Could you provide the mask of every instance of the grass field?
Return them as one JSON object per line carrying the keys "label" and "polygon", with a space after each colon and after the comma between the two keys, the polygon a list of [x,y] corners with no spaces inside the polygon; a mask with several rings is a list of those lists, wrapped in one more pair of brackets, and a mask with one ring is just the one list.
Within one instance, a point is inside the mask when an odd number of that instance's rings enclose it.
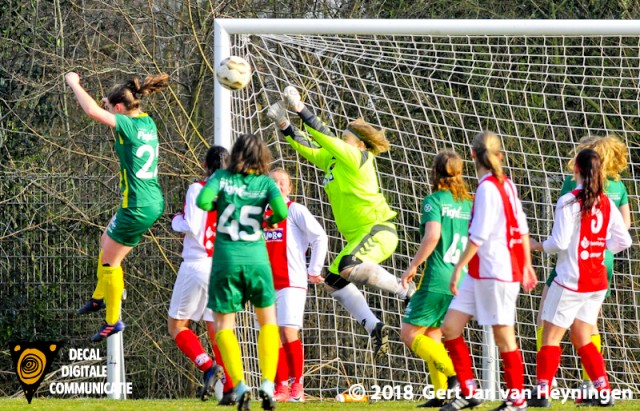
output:
{"label": "grass field", "polygon": [[[138,411],[149,410],[160,410],[164,411],[179,410],[191,411],[216,409],[221,411],[226,410],[235,411],[235,407],[217,407],[213,401],[203,402],[197,399],[163,400],[131,400],[121,401],[102,399],[68,399],[34,398],[30,406],[25,399],[0,399],[0,410],[44,410],[48,411],[73,410],[107,411],[116,410]],[[302,404],[286,403],[277,405],[277,411],[334,411],[339,409],[343,411],[357,411],[361,410],[374,411],[380,410],[417,411],[418,402],[400,401],[384,401],[373,403],[339,403],[331,401],[323,402],[309,402]],[[549,410],[561,410],[565,411],[582,410],[594,410],[600,408],[592,407],[577,406],[573,402],[562,404],[558,401],[554,403]],[[629,411],[640,411],[640,401],[621,401],[616,404],[615,409]],[[484,404],[474,410],[490,410],[498,406],[500,402],[493,402]],[[251,408],[256,411],[261,410],[259,401],[254,401]]]}

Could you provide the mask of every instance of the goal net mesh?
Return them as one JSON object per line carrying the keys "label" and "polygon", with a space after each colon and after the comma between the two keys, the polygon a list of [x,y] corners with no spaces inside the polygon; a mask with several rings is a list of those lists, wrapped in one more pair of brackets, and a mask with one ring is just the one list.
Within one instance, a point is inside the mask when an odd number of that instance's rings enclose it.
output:
{"label": "goal net mesh", "polygon": [[[329,263],[345,244],[336,228],[323,187],[324,173],[296,154],[278,133],[266,115],[267,107],[279,99],[281,90],[290,83],[299,89],[307,106],[339,134],[350,120],[360,117],[384,128],[393,148],[376,159],[382,190],[392,208],[398,212],[399,247],[383,266],[399,278],[418,248],[421,200],[431,193],[430,168],[435,155],[442,149],[454,149],[465,161],[464,175],[473,192],[477,183],[470,155],[470,140],[480,130],[492,130],[502,137],[505,173],[515,181],[526,212],[532,236],[539,239],[550,235],[555,204],[578,140],[584,136],[614,134],[627,143],[630,152],[629,167],[622,177],[628,191],[633,222],[638,220],[639,129],[640,40],[636,37],[448,36],[231,35],[230,54],[246,57],[255,72],[250,87],[232,94],[232,140],[242,132],[260,133],[269,144],[277,165],[292,173],[295,200],[307,206],[325,227],[330,239]],[[365,295],[375,313],[392,329],[389,355],[377,363],[373,361],[370,339],[365,331],[323,288],[310,286],[302,334],[305,348],[305,384],[308,395],[328,398],[358,382],[371,391],[374,385],[410,386],[417,395],[429,381],[425,363],[400,343],[399,334],[404,307],[398,299],[366,288]],[[638,390],[640,320],[638,316],[638,248],[617,255],[611,296],[606,299],[598,325],[602,334],[603,352],[613,388]],[[543,284],[553,265],[553,259],[534,254],[534,264],[541,283],[532,293],[519,295],[516,334],[525,359],[526,385],[535,383],[535,321]],[[251,382],[257,386],[259,377],[253,318],[241,315],[243,353]],[[575,388],[581,379],[577,354],[565,339],[561,366],[557,375],[560,387]],[[473,321],[466,333],[479,375],[483,362],[483,332]],[[631,231],[635,244],[639,236],[634,224]]]}

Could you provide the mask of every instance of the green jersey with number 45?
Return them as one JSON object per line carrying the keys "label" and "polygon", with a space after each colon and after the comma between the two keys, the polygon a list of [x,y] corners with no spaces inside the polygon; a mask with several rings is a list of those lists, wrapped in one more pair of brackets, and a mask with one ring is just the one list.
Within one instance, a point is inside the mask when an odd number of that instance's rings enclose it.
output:
{"label": "green jersey with number 45", "polygon": [[122,195],[121,208],[140,207],[163,203],[162,191],[158,182],[158,139],[156,123],[144,112],[137,117],[129,117],[124,115],[116,114],[116,137],[115,150],[120,162],[120,184]]}
{"label": "green jersey with number 45", "polygon": [[208,181],[197,200],[197,205],[206,210],[212,206],[208,201],[214,200],[218,218],[213,260],[217,263],[233,263],[238,264],[269,263],[267,251],[262,229],[265,206],[269,203],[274,209],[275,223],[283,220],[287,214],[286,205],[277,186],[271,178],[265,175],[250,175],[235,174],[225,170],[218,170]]}
{"label": "green jersey with number 45", "polygon": [[424,237],[424,227],[427,222],[437,222],[441,224],[441,235],[438,243],[426,262],[426,266],[418,289],[424,288],[432,292],[450,294],[449,285],[453,270],[467,244],[469,222],[471,217],[472,204],[471,200],[456,201],[449,190],[440,190],[425,198],[423,202],[420,230],[421,237]]}

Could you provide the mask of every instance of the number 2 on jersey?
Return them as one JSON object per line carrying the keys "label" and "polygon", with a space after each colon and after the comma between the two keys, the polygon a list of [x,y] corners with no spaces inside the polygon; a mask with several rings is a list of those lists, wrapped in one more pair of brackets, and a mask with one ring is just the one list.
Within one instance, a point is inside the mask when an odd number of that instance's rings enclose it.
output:
{"label": "number 2 on jersey", "polygon": [[[453,240],[450,246],[446,252],[443,257],[444,262],[453,264],[457,264],[460,258],[462,252],[466,247],[468,239],[466,236],[461,236],[455,232]],[[458,247],[458,243],[461,243],[461,247]]]}
{"label": "number 2 on jersey", "polygon": [[157,166],[155,170],[150,170],[154,163],[154,160],[158,157],[159,145],[154,150],[154,147],[148,144],[146,144],[141,146],[137,149],[135,154],[137,158],[141,158],[145,155],[148,155],[148,157],[141,169],[136,172],[136,177],[143,179],[150,179],[157,176]]}
{"label": "number 2 on jersey", "polygon": [[[229,235],[232,241],[238,241],[239,239],[245,241],[257,241],[261,236],[261,223],[263,211],[260,207],[247,205],[241,207],[239,220],[233,220],[231,217],[236,209],[235,204],[229,204],[220,216],[217,228],[219,232]],[[251,227],[253,232],[252,234],[240,229],[246,227]]]}

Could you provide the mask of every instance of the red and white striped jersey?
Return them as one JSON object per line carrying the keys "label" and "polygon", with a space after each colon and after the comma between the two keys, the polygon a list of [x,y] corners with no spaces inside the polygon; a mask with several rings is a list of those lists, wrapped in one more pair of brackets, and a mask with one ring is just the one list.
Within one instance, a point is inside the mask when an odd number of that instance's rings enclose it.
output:
{"label": "red and white striped jersey", "polygon": [[[265,229],[264,234],[274,279],[274,286],[276,290],[289,287],[306,288],[308,283],[307,275],[320,275],[324,264],[328,248],[328,238],[323,228],[304,205],[287,200],[287,205],[289,209],[288,217],[273,230]],[[308,270],[306,263],[306,251],[311,246],[311,254]],[[265,218],[272,214],[272,210],[268,208],[265,213]]]}
{"label": "red and white striped jersey", "polygon": [[205,183],[204,181],[191,184],[188,189],[182,214],[177,214],[172,220],[172,229],[178,232],[185,233],[182,255],[184,260],[190,260],[206,258],[211,258],[213,254],[217,222],[216,211],[207,212],[197,207],[196,200]]}
{"label": "red and white striped jersey", "polygon": [[604,252],[606,247],[614,254],[631,246],[631,238],[620,213],[616,206],[605,194],[601,194],[598,206],[594,206],[590,218],[580,219],[580,203],[576,200],[576,196],[581,188],[579,185],[577,189],[560,197],[556,206],[555,219],[551,236],[543,242],[543,247],[546,252],[558,254],[556,266],[557,276],[554,281],[559,285],[576,292],[591,292],[603,290],[608,287],[608,281],[606,269],[604,265]]}
{"label": "red and white striped jersey", "polygon": [[[476,266],[469,265],[469,275],[478,279],[493,279],[508,282],[520,282],[522,278],[514,278],[514,271],[511,262],[511,248],[507,243],[508,222],[502,197],[496,185],[486,180],[493,175],[489,172],[479,180],[479,185],[474,197],[473,213],[469,229],[469,241],[478,246]],[[503,186],[514,214],[520,236],[527,235],[529,231],[525,214],[517,194],[516,188],[512,181],[505,177]]]}

